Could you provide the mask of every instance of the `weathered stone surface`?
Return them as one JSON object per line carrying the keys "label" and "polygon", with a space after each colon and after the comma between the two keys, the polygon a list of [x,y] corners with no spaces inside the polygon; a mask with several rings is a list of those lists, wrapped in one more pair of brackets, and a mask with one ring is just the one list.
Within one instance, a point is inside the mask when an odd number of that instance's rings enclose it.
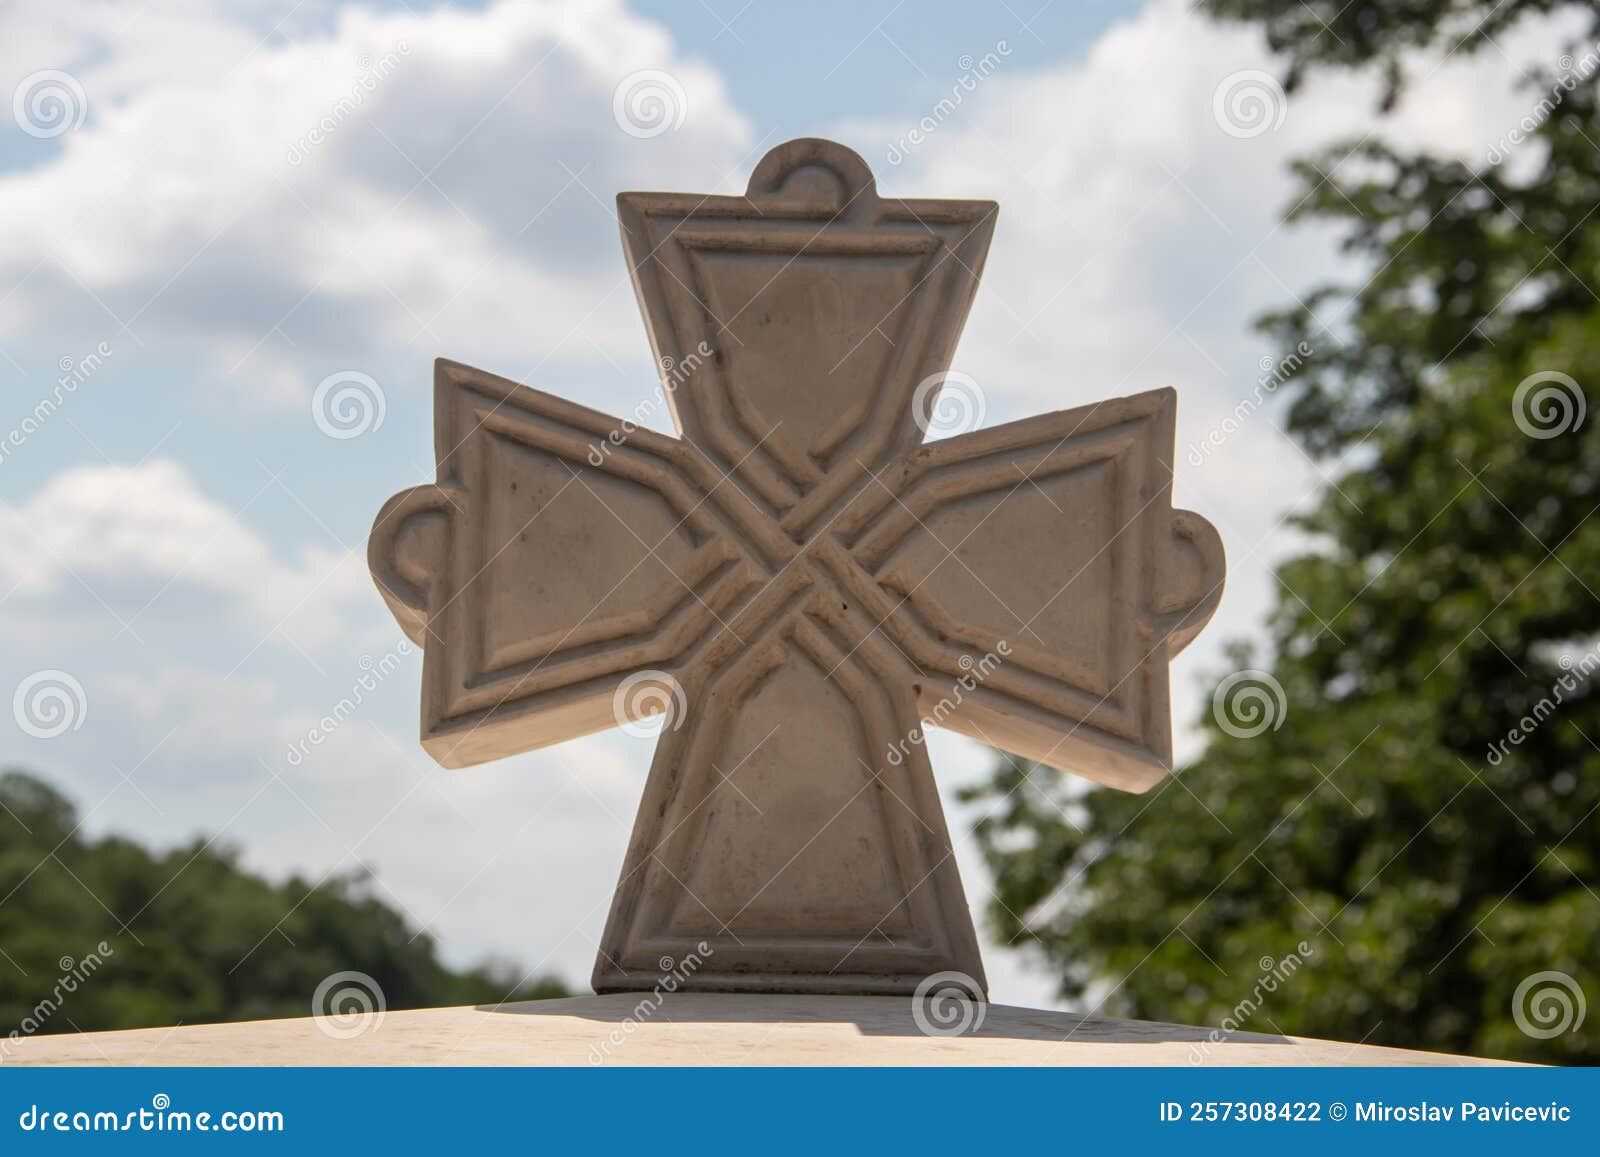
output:
{"label": "weathered stone surface", "polygon": [[[1171,768],[1168,663],[1216,610],[1225,570],[1219,537],[1203,518],[1170,505],[1175,393],[1160,389],[922,444],[987,252],[997,209],[991,202],[881,199],[862,159],[831,141],[799,140],[777,147],[757,166],[744,197],[624,192],[617,201],[625,248],[679,438],[664,435],[466,366],[441,360],[436,369],[437,482],[397,494],[380,512],[370,542],[371,571],[404,630],[425,649],[421,741],[440,764],[460,768],[665,712],[666,718],[595,971],[596,991],[652,987],[661,957],[705,956],[686,988],[832,993],[907,993],[931,973],[957,971],[984,987],[978,948],[920,731],[929,722],[1119,788],[1145,791]],[[971,379],[949,377],[971,404],[983,399]]]}
{"label": "weathered stone surface", "polygon": [[1441,1054],[1250,1033],[1212,1041],[1211,1030],[1158,1023],[1091,1018],[998,1005],[988,1007],[977,1032],[929,1037],[919,1029],[908,998],[698,994],[671,994],[653,1015],[637,1016],[638,994],[564,999],[506,1005],[389,1012],[370,1030],[349,1038],[329,1035],[312,1018],[27,1038],[14,1043],[7,1065],[461,1065],[860,1065],[1265,1066],[1298,1065],[1335,1066],[1444,1065],[1492,1063]]}

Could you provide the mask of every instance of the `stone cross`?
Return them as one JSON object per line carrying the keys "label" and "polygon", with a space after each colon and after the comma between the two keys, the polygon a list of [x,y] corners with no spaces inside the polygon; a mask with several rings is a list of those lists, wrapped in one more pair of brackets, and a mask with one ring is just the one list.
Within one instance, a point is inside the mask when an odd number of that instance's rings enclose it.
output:
{"label": "stone cross", "polygon": [[[423,648],[422,745],[446,768],[477,764],[608,728],[659,725],[659,740],[592,977],[596,992],[675,986],[713,990],[899,993],[949,971],[984,989],[978,945],[924,744],[923,729],[935,725],[1118,788],[1143,792],[1171,770],[1168,662],[1206,623],[1219,601],[1225,564],[1218,534],[1202,517],[1170,505],[1175,393],[1162,389],[922,443],[955,404],[981,410],[977,384],[948,368],[990,244],[997,208],[992,202],[880,198],[864,160],[836,143],[803,138],[774,148],[755,168],[743,197],[624,192],[617,198],[623,243],[662,379],[659,391],[627,420],[443,359],[435,370],[436,482],[398,493],[380,511],[368,546],[371,572],[404,631]],[[642,424],[664,402],[680,436],[663,436]]]}

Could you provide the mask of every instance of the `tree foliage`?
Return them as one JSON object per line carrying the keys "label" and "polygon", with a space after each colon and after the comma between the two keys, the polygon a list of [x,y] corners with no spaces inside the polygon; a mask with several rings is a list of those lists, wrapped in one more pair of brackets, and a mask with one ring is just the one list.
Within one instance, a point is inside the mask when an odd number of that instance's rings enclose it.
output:
{"label": "tree foliage", "polygon": [[[1295,219],[1335,221],[1372,274],[1363,284],[1324,287],[1262,325],[1286,351],[1305,341],[1314,352],[1287,386],[1289,431],[1335,470],[1335,481],[1299,521],[1320,546],[1281,566],[1255,715],[1232,683],[1205,718],[1206,753],[1150,796],[1073,789],[1048,770],[1005,762],[969,797],[986,805],[976,833],[998,883],[989,918],[1006,939],[1031,946],[1061,974],[1063,992],[1115,1013],[1529,1059],[1600,1062],[1600,1007],[1574,1028],[1578,999],[1600,1006],[1600,402],[1600,112],[1593,81],[1567,89],[1528,142],[1521,174],[1363,144],[1303,160]],[[1301,4],[1294,0],[1211,0],[1214,12],[1261,22],[1297,69],[1393,60],[1399,46],[1451,47],[1474,20],[1489,34],[1517,16],[1557,4],[1477,2]],[[1247,1004],[1259,976],[1306,942],[1306,966],[1256,1009]],[[1530,105],[1563,81],[1553,71],[1530,82]],[[1337,37],[1312,26],[1320,13]]]}
{"label": "tree foliage", "polygon": [[519,972],[504,966],[456,971],[440,963],[431,937],[413,932],[401,915],[375,895],[371,879],[356,872],[313,882],[294,877],[276,884],[239,867],[236,852],[205,840],[158,853],[118,837],[85,838],[73,805],[39,778],[9,771],[0,777],[0,1033],[61,1032],[310,1015],[316,986],[333,973],[359,970],[376,980],[390,1009],[566,995],[565,986],[550,977],[518,984]]}
{"label": "tree foliage", "polygon": [[1204,0],[1202,7],[1222,19],[1256,24],[1264,31],[1269,47],[1288,61],[1284,88],[1293,93],[1309,72],[1321,67],[1377,65],[1387,79],[1383,105],[1391,107],[1405,83],[1404,57],[1409,53],[1436,48],[1449,53],[1472,53],[1486,45],[1527,16],[1569,9],[1594,10],[1595,5],[1567,0],[1385,0]]}

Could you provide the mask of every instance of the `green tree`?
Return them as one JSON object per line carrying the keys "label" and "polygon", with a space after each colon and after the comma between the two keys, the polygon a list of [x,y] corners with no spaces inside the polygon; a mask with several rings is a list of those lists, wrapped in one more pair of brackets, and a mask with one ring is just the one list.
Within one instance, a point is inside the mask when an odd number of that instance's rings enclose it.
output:
{"label": "green tree", "polygon": [[0,1034],[108,1029],[310,1015],[314,991],[325,978],[342,971],[364,972],[377,982],[390,1009],[567,995],[564,985],[550,977],[519,983],[521,972],[503,964],[457,972],[439,962],[432,937],[412,932],[401,915],[374,895],[371,880],[357,872],[312,883],[296,877],[275,884],[239,867],[235,851],[205,840],[157,853],[118,837],[85,838],[72,803],[36,777],[13,771],[0,774]]}
{"label": "green tree", "polygon": [[[1600,422],[1595,385],[1600,382],[1600,117],[1593,74],[1580,83],[1556,60],[1527,89],[1534,129],[1515,170],[1402,153],[1368,140],[1298,162],[1303,187],[1290,219],[1336,222],[1373,275],[1357,286],[1326,286],[1261,325],[1286,352],[1305,340],[1315,352],[1288,385],[1287,429],[1338,476],[1301,522],[1319,548],[1283,564],[1264,657],[1233,654],[1268,698],[1250,703],[1246,683],[1223,683],[1204,755],[1150,796],[1073,788],[1053,772],[1005,762],[967,798],[985,805],[976,833],[998,885],[989,918],[1004,937],[1032,946],[1061,975],[1063,993],[1113,1013],[1548,1061],[1600,1062],[1600,1011],[1549,1038],[1524,1032],[1512,1007],[1521,983],[1540,972],[1563,972],[1590,1003],[1600,1001],[1600,750]],[[1288,91],[1310,70],[1375,63],[1403,93],[1402,49],[1469,50],[1526,13],[1593,4],[1449,0],[1415,3],[1209,0],[1219,17],[1259,22],[1290,63]],[[1522,1021],[1539,1030],[1581,999],[1567,982],[1543,977],[1522,993]],[[1305,941],[1305,966],[1254,1010],[1256,978]]]}

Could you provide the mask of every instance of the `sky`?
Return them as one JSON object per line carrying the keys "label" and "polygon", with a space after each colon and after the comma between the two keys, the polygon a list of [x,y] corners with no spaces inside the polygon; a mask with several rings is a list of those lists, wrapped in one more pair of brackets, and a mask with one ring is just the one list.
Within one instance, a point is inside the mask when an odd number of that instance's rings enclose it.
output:
{"label": "sky", "polygon": [[[447,356],[616,414],[633,413],[657,385],[610,205],[624,188],[738,193],[764,152],[792,136],[831,136],[861,153],[885,195],[991,198],[1002,205],[992,250],[954,366],[981,388],[988,425],[1163,385],[1180,395],[1174,501],[1208,516],[1228,549],[1229,585],[1216,619],[1172,669],[1178,753],[1195,753],[1207,678],[1232,671],[1224,643],[1261,638],[1277,561],[1307,546],[1284,522],[1322,487],[1325,475],[1282,433],[1278,401],[1258,388],[1274,361],[1251,321],[1331,278],[1360,276],[1325,229],[1283,227],[1291,156],[1378,130],[1373,77],[1334,77],[1285,98],[1260,35],[1207,22],[1179,0],[961,3],[555,0],[491,4],[14,0],[0,14],[0,96],[0,315],[0,689],[15,708],[0,720],[0,763],[40,772],[78,802],[89,833],[120,832],[162,847],[213,836],[273,877],[372,869],[380,892],[458,964],[496,957],[586,984],[654,742],[619,730],[462,771],[439,770],[417,744],[419,665],[366,575],[365,538],[390,493],[432,479],[432,359]],[[1535,99],[1508,83],[1521,63],[1556,59],[1557,28],[1520,27],[1475,58],[1430,59],[1383,135],[1481,163]],[[955,791],[986,776],[992,753],[944,732],[929,745],[978,923],[990,889]],[[1022,952],[984,937],[993,1000],[1054,1008],[1053,984]],[[354,690],[361,706],[302,758],[295,745]],[[641,83],[667,104],[628,104]]]}

